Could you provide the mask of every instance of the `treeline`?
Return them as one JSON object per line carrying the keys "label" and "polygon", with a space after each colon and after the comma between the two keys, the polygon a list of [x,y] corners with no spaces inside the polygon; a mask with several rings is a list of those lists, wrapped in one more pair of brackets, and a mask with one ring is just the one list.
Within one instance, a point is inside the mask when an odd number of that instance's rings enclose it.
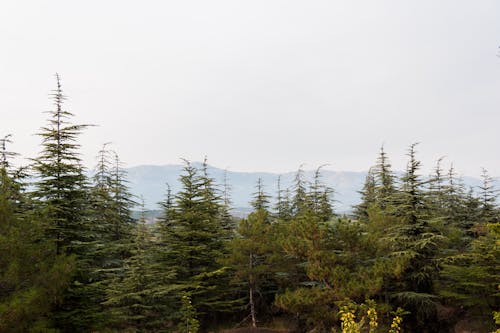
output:
{"label": "treeline", "polygon": [[252,202],[253,211],[247,218],[239,220],[232,217],[229,184],[217,185],[208,173],[206,160],[199,169],[186,160],[181,178],[182,190],[174,195],[166,185],[162,217],[155,224],[145,224],[144,209],[140,220],[132,218],[132,210],[142,203],[128,191],[126,176],[118,156],[105,144],[99,153],[93,178],[89,179],[80,160],[78,138],[88,125],[72,124],[72,114],[63,108],[64,97],[58,76],[53,96],[54,107],[40,133],[42,151],[28,167],[14,168],[11,164],[10,135],[0,140],[0,332],[182,332],[213,331],[224,327],[274,325],[280,320],[297,332],[330,332],[334,329],[348,332],[448,332],[460,322],[479,323],[482,330],[494,330],[494,311],[499,309],[500,243],[500,210],[496,202],[497,193],[488,174],[483,172],[483,185],[476,191],[465,188],[452,169],[444,171],[439,160],[432,177],[422,177],[415,143],[409,147],[407,171],[399,178],[393,172],[383,148],[361,191],[362,201],[354,210],[353,216],[336,216],[332,204],[333,190],[322,182],[320,167],[310,182],[299,169],[292,188],[278,188],[273,199],[259,180]]}

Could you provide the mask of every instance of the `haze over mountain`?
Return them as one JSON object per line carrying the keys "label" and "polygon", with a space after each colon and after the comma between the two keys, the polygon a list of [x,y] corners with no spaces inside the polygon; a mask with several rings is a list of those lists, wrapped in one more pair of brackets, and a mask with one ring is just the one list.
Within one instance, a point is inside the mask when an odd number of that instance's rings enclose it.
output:
{"label": "haze over mountain", "polygon": [[[129,183],[132,193],[144,198],[146,209],[159,209],[158,203],[165,199],[167,183],[171,186],[172,192],[176,193],[181,187],[178,179],[182,172],[183,165],[179,164],[171,165],[144,165],[127,168]],[[282,188],[292,187],[296,171],[292,171],[281,174],[266,172],[240,172],[227,170],[227,180],[231,188],[230,193],[236,215],[243,215],[250,206],[249,202],[252,197],[258,177],[262,179],[266,192],[274,198],[277,192],[277,180],[280,175]],[[349,212],[355,204],[359,202],[360,198],[359,189],[361,191],[367,172],[337,171],[322,169],[322,180],[334,189],[334,206],[337,213]],[[222,189],[225,170],[209,165],[208,170],[210,175]],[[464,185],[475,187],[480,184],[480,180],[472,177],[463,177]],[[307,180],[311,180],[315,170],[306,170],[304,173]],[[198,167],[201,163],[192,163]]]}

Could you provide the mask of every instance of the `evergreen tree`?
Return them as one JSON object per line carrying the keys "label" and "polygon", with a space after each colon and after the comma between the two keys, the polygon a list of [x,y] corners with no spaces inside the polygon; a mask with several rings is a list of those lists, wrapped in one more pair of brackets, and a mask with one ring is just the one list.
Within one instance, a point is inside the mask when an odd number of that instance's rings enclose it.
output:
{"label": "evergreen tree", "polygon": [[[232,240],[229,245],[230,250],[230,255],[226,262],[235,271],[234,280],[238,283],[243,283],[247,286],[248,304],[252,327],[256,327],[258,322],[257,317],[259,307],[257,305],[256,295],[265,295],[267,291],[265,289],[266,283],[266,279],[270,279],[271,269],[268,258],[270,256],[271,246],[270,232],[269,213],[267,210],[260,208],[252,212],[247,218],[240,221],[237,231],[237,237]],[[265,301],[260,303],[265,305]]]}
{"label": "evergreen tree", "polygon": [[280,221],[287,221],[291,219],[292,215],[291,203],[290,196],[288,188],[284,190],[281,186],[281,176],[278,176],[277,185],[277,201],[275,206],[276,218]]}
{"label": "evergreen tree", "polygon": [[42,153],[35,159],[33,167],[36,173],[37,181],[34,197],[39,200],[41,209],[47,214],[51,224],[46,231],[55,242],[55,254],[68,253],[75,253],[76,249],[81,243],[89,240],[89,236],[84,226],[85,222],[84,212],[86,211],[87,193],[87,180],[84,174],[84,169],[79,158],[77,138],[88,125],[73,125],[69,121],[73,114],[63,109],[63,103],[66,98],[63,94],[60,78],[56,73],[56,88],[51,95],[54,103],[54,110],[48,111],[49,117],[47,126],[41,128],[39,135],[42,139]]}
{"label": "evergreen tree", "polygon": [[436,166],[433,174],[429,178],[428,184],[427,199],[427,204],[432,211],[433,209],[433,215],[443,215],[445,207],[445,179],[443,174],[443,170],[441,165],[444,158],[443,156],[437,160]]}
{"label": "evergreen tree", "polygon": [[256,187],[256,191],[253,195],[253,199],[251,203],[251,205],[255,211],[263,210],[268,211],[269,207],[269,202],[270,196],[266,194],[264,190],[264,186],[261,178],[258,178],[257,184]]}
{"label": "evergreen tree", "polygon": [[78,150],[80,146],[77,141],[78,137],[88,125],[75,125],[70,122],[73,114],[63,109],[63,103],[66,98],[63,94],[60,77],[56,73],[56,88],[52,94],[55,109],[48,111],[49,117],[47,125],[41,128],[39,135],[42,139],[42,150],[40,154],[34,161],[33,167],[36,179],[35,188],[32,194],[37,203],[36,214],[46,216],[47,223],[45,227],[46,236],[54,243],[54,255],[69,254],[77,255],[77,268],[71,285],[65,294],[64,301],[57,309],[57,326],[64,331],[76,331],[87,330],[94,320],[95,310],[93,290],[88,288],[92,281],[92,266],[96,255],[93,246],[98,236],[94,231],[94,227],[89,213],[89,185],[80,159]]}
{"label": "evergreen tree", "polygon": [[385,209],[391,204],[391,200],[395,193],[395,189],[394,180],[395,177],[391,169],[391,165],[388,158],[383,146],[380,149],[380,153],[375,166],[374,171],[374,177],[378,185],[376,190],[378,202],[381,208]]}
{"label": "evergreen tree", "polygon": [[11,138],[12,136],[13,135],[9,134],[4,136],[4,137],[0,139],[0,165],[4,170],[8,171],[9,169],[9,158],[16,156],[17,154],[13,152],[7,150],[7,144],[12,143]]}
{"label": "evergreen tree", "polygon": [[129,257],[125,259],[125,270],[123,278],[116,276],[114,282],[107,290],[107,299],[103,304],[109,309],[110,319],[110,324],[121,330],[133,329],[138,332],[149,332],[152,325],[157,324],[157,318],[161,315],[155,311],[155,291],[152,287],[152,282],[155,278],[150,255],[152,237],[146,224],[145,213],[144,208],[142,208],[141,217],[134,229],[134,237]]}
{"label": "evergreen tree", "polygon": [[402,184],[395,201],[397,205],[395,213],[401,222],[392,229],[391,235],[395,251],[393,255],[399,258],[400,262],[396,267],[400,271],[399,278],[392,283],[393,289],[392,295],[398,305],[411,312],[412,316],[410,323],[416,327],[421,327],[435,316],[437,301],[434,288],[434,282],[439,271],[439,267],[436,260],[439,246],[443,239],[438,230],[429,221],[428,209],[425,204],[425,196],[423,190],[424,182],[418,172],[421,164],[416,158],[416,144],[412,144],[409,149],[409,160],[406,172],[402,179]]}
{"label": "evergreen tree", "polygon": [[[5,255],[0,255],[0,332],[53,332],[53,309],[62,302],[63,292],[68,286],[74,270],[74,258],[61,255],[54,257],[53,252],[53,242],[44,238],[42,227],[45,223],[43,216],[19,209],[19,202],[29,200],[20,193],[21,184],[16,183],[9,175],[8,168],[8,159],[10,155],[4,154],[0,169],[0,252]],[[6,151],[3,144],[1,150]]]}
{"label": "evergreen tree", "polygon": [[294,195],[292,199],[291,206],[292,214],[295,216],[305,212],[308,210],[307,182],[306,182],[302,166],[300,166],[295,176],[294,182],[294,186],[293,191]]}
{"label": "evergreen tree", "polygon": [[333,193],[333,189],[325,185],[321,180],[321,169],[324,165],[317,168],[314,173],[314,177],[313,182],[310,187],[309,196],[308,200],[310,208],[314,213],[319,216],[322,221],[326,221],[330,220],[333,216],[333,211],[331,201],[331,197]]}
{"label": "evergreen tree", "polygon": [[440,294],[452,305],[466,310],[470,317],[480,317],[485,323],[489,323],[490,329],[494,328],[491,319],[491,312],[500,308],[500,298],[498,286],[500,273],[500,244],[493,231],[495,224],[490,224],[486,229],[484,234],[473,240],[467,250],[450,257],[444,265],[439,290]]}
{"label": "evergreen tree", "polygon": [[[193,305],[200,317],[202,325],[207,323],[209,316],[223,310],[227,305],[218,294],[225,275],[224,270],[218,261],[222,256],[224,252],[223,242],[224,234],[220,221],[220,203],[213,186],[213,180],[207,176],[206,164],[204,164],[201,176],[198,170],[187,161],[180,179],[183,189],[176,195],[174,205],[169,214],[168,227],[161,229],[161,242],[165,245],[161,260],[169,264],[174,276],[170,281],[171,285],[177,286],[179,297],[172,307],[179,311],[181,304],[181,294],[186,293],[191,295]],[[180,313],[174,314],[175,318],[180,319]]]}
{"label": "evergreen tree", "polygon": [[287,255],[293,258],[304,271],[304,275],[296,275],[300,279],[294,282],[283,292],[276,296],[276,305],[280,308],[297,316],[300,331],[308,331],[312,329],[322,332],[330,329],[336,319],[333,315],[336,311],[338,302],[347,298],[359,301],[365,298],[374,296],[381,288],[382,280],[377,270],[379,263],[373,256],[373,249],[368,242],[368,238],[362,224],[346,220],[339,219],[334,221],[324,222],[311,212],[296,217],[288,224],[285,232],[288,236],[282,239],[281,243]]}
{"label": "evergreen tree", "polygon": [[223,230],[226,235],[225,240],[229,240],[233,238],[236,228],[236,220],[231,214],[231,206],[232,204],[230,195],[231,187],[228,182],[227,175],[227,169],[224,173],[224,178],[222,198],[222,204],[220,208],[220,213],[221,225]]}
{"label": "evergreen tree", "polygon": [[488,174],[487,170],[483,168],[481,173],[482,183],[479,187],[480,192],[479,195],[481,207],[480,214],[479,218],[481,223],[494,223],[499,220],[498,216],[499,216],[498,210],[496,208],[496,200],[498,196],[498,190],[496,190],[494,186],[492,177]]}
{"label": "evergreen tree", "polygon": [[107,149],[106,143],[99,153],[97,166],[95,169],[94,182],[91,192],[91,215],[93,230],[98,236],[87,248],[94,250],[89,268],[93,283],[87,285],[88,293],[92,295],[92,303],[95,308],[91,311],[95,314],[94,323],[106,325],[110,318],[107,312],[103,312],[100,304],[105,302],[107,289],[121,277],[123,277],[125,268],[124,261],[132,254],[133,232],[135,221],[131,215],[131,209],[135,204],[126,184],[125,173],[121,167],[117,154]]}
{"label": "evergreen tree", "polygon": [[363,189],[359,192],[361,195],[361,203],[354,207],[354,215],[358,221],[368,222],[368,214],[369,208],[378,203],[376,190],[377,188],[373,169],[371,167],[368,172],[364,182]]}

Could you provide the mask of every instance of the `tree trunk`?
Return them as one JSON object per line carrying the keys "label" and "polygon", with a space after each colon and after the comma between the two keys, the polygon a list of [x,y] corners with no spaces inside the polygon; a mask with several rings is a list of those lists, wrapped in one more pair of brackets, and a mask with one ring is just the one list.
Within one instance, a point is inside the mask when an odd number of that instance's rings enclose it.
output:
{"label": "tree trunk", "polygon": [[[249,291],[249,299],[251,315],[252,323],[252,327],[256,328],[256,323],[255,308],[253,296],[254,288],[253,276],[254,275],[250,274],[249,285],[250,286]],[[252,272],[253,268],[253,258],[252,254],[250,254],[249,259],[250,272]]]}

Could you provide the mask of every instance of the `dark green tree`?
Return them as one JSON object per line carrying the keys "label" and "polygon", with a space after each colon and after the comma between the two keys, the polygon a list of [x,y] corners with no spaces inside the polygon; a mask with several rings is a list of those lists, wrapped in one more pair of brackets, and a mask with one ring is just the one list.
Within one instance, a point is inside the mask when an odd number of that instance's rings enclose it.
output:
{"label": "dark green tree", "polygon": [[384,149],[384,146],[382,146],[374,169],[374,177],[377,184],[377,190],[376,188],[378,202],[379,206],[384,210],[391,204],[391,201],[395,193],[395,177],[391,169],[391,165],[388,158],[387,154]]}
{"label": "dark green tree", "polygon": [[34,159],[33,168],[36,181],[34,190],[32,194],[36,202],[36,214],[46,216],[45,232],[49,240],[53,241],[54,247],[54,257],[63,254],[76,255],[77,262],[75,274],[71,285],[65,294],[64,301],[57,309],[57,326],[64,331],[71,331],[88,330],[95,318],[93,291],[87,288],[92,282],[92,268],[95,255],[93,245],[99,236],[95,232],[93,221],[90,216],[90,197],[89,184],[79,156],[79,150],[78,137],[88,125],[75,125],[70,122],[73,114],[63,108],[63,103],[66,98],[63,94],[60,77],[56,73],[56,88],[51,95],[53,100],[54,109],[48,112],[49,118],[46,126],[42,127],[38,135],[42,138],[42,150],[38,157]]}
{"label": "dark green tree", "polygon": [[256,192],[254,192],[253,197],[253,201],[252,199],[251,205],[255,211],[262,210],[268,211],[269,207],[269,203],[270,197],[264,190],[264,186],[261,178],[258,178],[256,186]]}
{"label": "dark green tree", "polygon": [[402,184],[394,200],[396,204],[395,211],[395,216],[399,219],[399,223],[393,227],[389,233],[394,250],[393,256],[399,259],[396,267],[399,272],[399,277],[391,282],[392,296],[396,304],[411,312],[411,318],[408,322],[415,327],[422,327],[428,321],[434,318],[438,299],[435,293],[434,282],[439,272],[439,266],[437,260],[438,249],[444,238],[429,218],[429,211],[426,205],[425,194],[423,189],[425,184],[418,172],[420,168],[420,162],[416,157],[416,144],[411,144],[408,154],[409,158],[406,172],[401,180]]}
{"label": "dark green tree", "polygon": [[[257,298],[264,296],[267,292],[266,288],[269,284],[272,272],[269,260],[271,253],[272,245],[271,247],[272,240],[270,239],[271,229],[269,214],[267,210],[260,208],[252,212],[247,218],[240,221],[237,231],[237,236],[229,243],[230,254],[225,263],[235,271],[233,281],[247,288],[247,304],[249,309],[251,322],[252,327],[257,327],[257,315],[262,305],[259,307]],[[265,305],[265,299],[259,303]]]}
{"label": "dark green tree", "polygon": [[493,325],[491,313],[500,307],[500,295],[498,287],[500,272],[500,242],[494,232],[495,224],[498,229],[498,223],[487,225],[484,233],[473,240],[467,250],[449,257],[445,264],[443,264],[443,271],[441,275],[439,292],[449,304],[456,307],[460,307],[467,312],[470,318],[479,317],[484,323],[488,323],[491,329],[493,329]]}
{"label": "dark green tree", "polygon": [[[53,241],[44,237],[45,216],[24,210],[25,206],[20,206],[19,203],[29,201],[21,192],[22,185],[9,176],[8,165],[8,155],[4,153],[0,171],[0,252],[4,255],[0,255],[0,332],[53,332],[54,323],[53,318],[54,308],[63,301],[63,293],[69,284],[75,265],[74,258],[65,255],[53,256],[54,245]],[[5,145],[1,148],[5,153]]]}
{"label": "dark green tree", "polygon": [[235,233],[237,223],[237,219],[231,215],[232,206],[231,195],[230,196],[231,187],[228,181],[227,170],[225,170],[224,175],[222,195],[222,204],[220,208],[220,216],[222,228],[226,235],[225,240],[229,240],[233,238]]}
{"label": "dark green tree", "polygon": [[51,223],[47,227],[47,233],[55,243],[55,253],[60,254],[65,252],[70,254],[77,252],[76,248],[91,238],[85,226],[85,213],[87,209],[86,205],[88,197],[88,184],[78,152],[80,146],[77,142],[78,137],[88,125],[75,125],[70,122],[73,114],[63,109],[63,103],[66,98],[63,94],[60,78],[56,73],[56,88],[51,95],[54,103],[54,109],[47,112],[49,116],[47,125],[41,128],[39,135],[42,139],[42,150],[40,154],[34,161],[33,167],[36,178],[34,197],[38,199],[40,208],[48,217]]}
{"label": "dark green tree", "polygon": [[[153,282],[155,278],[151,254],[152,240],[152,236],[146,224],[145,211],[142,207],[141,217],[133,230],[134,239],[131,245],[130,254],[124,261],[124,272],[123,277],[119,275],[115,276],[115,280],[107,289],[107,300],[102,304],[107,307],[109,316],[109,324],[120,330],[127,330],[132,329],[138,332],[147,332],[158,330],[158,317],[162,317],[156,310],[155,290],[153,286]],[[167,326],[165,322],[163,326]]]}
{"label": "dark green tree", "polygon": [[308,196],[309,206],[313,213],[320,217],[321,221],[328,221],[333,217],[333,213],[332,202],[331,198],[333,194],[334,190],[322,182],[321,177],[321,169],[326,165],[322,165],[315,170],[313,178],[313,182],[311,183],[309,192]]}
{"label": "dark green tree", "polygon": [[356,219],[360,221],[367,222],[369,217],[368,214],[369,208],[378,203],[377,196],[377,185],[375,179],[374,173],[371,167],[368,172],[364,182],[363,189],[359,192],[361,195],[361,203],[354,207],[354,215]]}
{"label": "dark green tree", "polygon": [[90,312],[94,312],[93,327],[98,330],[100,324],[107,326],[110,319],[109,313],[103,310],[101,304],[106,301],[107,288],[113,288],[112,284],[124,276],[125,266],[124,262],[132,253],[134,237],[133,232],[136,221],[132,217],[132,208],[135,204],[126,184],[126,174],[123,170],[119,159],[116,153],[108,149],[106,143],[99,152],[98,161],[93,179],[93,185],[91,189],[91,205],[90,214],[94,233],[96,234],[94,241],[88,245],[89,255],[92,250],[89,272],[92,282],[86,285],[87,293],[92,295],[92,304],[93,308]]}
{"label": "dark green tree", "polygon": [[494,188],[493,179],[483,167],[481,175],[482,183],[479,187],[479,197],[481,206],[480,207],[480,214],[479,218],[481,223],[496,223],[499,219],[499,213],[496,207],[496,202],[498,195],[498,190]]}
{"label": "dark green tree", "polygon": [[289,189],[283,189],[281,183],[281,176],[278,176],[277,185],[277,201],[274,209],[275,213],[276,219],[280,221],[286,221],[290,220],[292,216],[292,212],[290,196]]}
{"label": "dark green tree", "polygon": [[305,212],[309,209],[308,205],[307,182],[305,178],[304,171],[301,165],[295,176],[293,188],[293,195],[291,203],[291,207],[292,213],[295,216]]}
{"label": "dark green tree", "polygon": [[224,310],[227,306],[220,293],[227,275],[219,261],[225,253],[224,242],[224,231],[220,222],[220,200],[215,191],[212,178],[208,177],[205,163],[201,171],[197,169],[187,161],[180,179],[183,189],[176,195],[173,206],[168,214],[168,221],[161,230],[160,241],[164,246],[160,260],[168,265],[173,272],[173,276],[168,283],[176,286],[178,298],[170,304],[178,311],[173,314],[174,319],[180,320],[181,296],[185,293],[190,294],[193,306],[200,317],[201,326],[207,325],[216,313]]}

